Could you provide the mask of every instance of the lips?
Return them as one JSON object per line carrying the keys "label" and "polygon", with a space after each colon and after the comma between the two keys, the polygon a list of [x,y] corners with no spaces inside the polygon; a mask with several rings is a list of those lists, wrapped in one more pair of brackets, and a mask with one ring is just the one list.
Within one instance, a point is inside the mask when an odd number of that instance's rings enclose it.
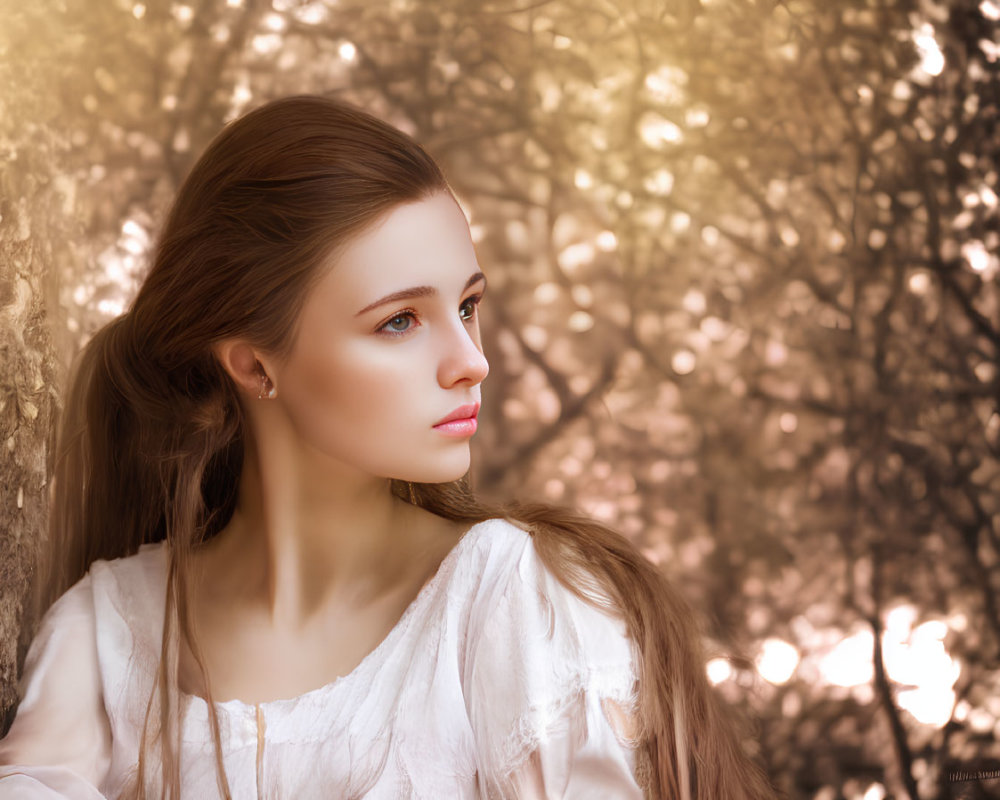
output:
{"label": "lips", "polygon": [[467,404],[459,407],[442,419],[435,423],[435,427],[451,421],[473,418],[477,416],[480,405],[478,402],[474,404]]}

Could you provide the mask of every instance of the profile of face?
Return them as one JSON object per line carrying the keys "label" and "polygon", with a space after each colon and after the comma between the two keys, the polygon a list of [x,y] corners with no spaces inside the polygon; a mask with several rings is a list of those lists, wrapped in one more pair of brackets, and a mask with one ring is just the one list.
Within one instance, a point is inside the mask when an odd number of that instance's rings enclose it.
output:
{"label": "profile of face", "polygon": [[279,404],[298,443],[313,456],[321,454],[373,475],[426,483],[454,481],[462,477],[470,466],[471,425],[434,426],[461,406],[481,404],[480,385],[490,370],[482,350],[477,307],[487,285],[478,265],[466,217],[451,194],[443,191],[428,199],[397,206],[340,251],[306,300],[292,351],[286,360],[266,365],[278,395],[267,404]]}

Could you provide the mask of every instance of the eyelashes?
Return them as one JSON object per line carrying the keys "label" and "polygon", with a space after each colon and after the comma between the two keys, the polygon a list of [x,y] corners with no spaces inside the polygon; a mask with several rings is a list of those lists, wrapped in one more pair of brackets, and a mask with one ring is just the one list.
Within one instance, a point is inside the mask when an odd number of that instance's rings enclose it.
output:
{"label": "eyelashes", "polygon": [[[402,319],[409,319],[416,320],[418,316],[416,310],[407,308],[399,311],[376,329],[376,333],[386,336],[393,337],[405,336],[411,332],[415,326],[409,324],[405,329],[399,330],[390,327],[390,324]],[[472,322],[478,318],[478,307],[483,298],[482,293],[467,298],[459,308],[471,306],[471,316],[463,321]]]}

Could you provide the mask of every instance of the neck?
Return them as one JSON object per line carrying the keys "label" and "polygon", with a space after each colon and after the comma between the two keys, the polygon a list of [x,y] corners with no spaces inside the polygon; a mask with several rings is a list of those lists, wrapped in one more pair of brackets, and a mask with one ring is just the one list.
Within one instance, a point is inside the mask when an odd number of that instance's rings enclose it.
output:
{"label": "neck", "polygon": [[408,533],[420,511],[391,495],[389,480],[352,472],[320,455],[305,456],[272,450],[273,456],[261,460],[253,446],[247,446],[235,512],[229,523],[209,545],[213,593],[231,602],[265,614],[274,628],[299,629],[333,601],[359,605],[399,582],[412,549]]}

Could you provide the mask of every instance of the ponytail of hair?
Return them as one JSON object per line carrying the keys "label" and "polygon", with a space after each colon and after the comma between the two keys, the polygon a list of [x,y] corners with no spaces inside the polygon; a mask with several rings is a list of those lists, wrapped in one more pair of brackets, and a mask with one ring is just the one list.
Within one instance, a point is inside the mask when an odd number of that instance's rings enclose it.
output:
{"label": "ponytail of hair", "polygon": [[[168,539],[170,559],[161,659],[156,687],[161,697],[156,743],[175,730],[178,709],[170,678],[176,671],[177,639],[174,609],[180,613],[180,630],[190,632],[190,611],[186,602],[187,566],[192,548],[219,531],[232,514],[242,459],[241,410],[233,390],[218,363],[209,358],[185,371],[181,380],[144,355],[134,313],[129,312],[100,329],[86,344],[71,375],[57,438],[48,539],[33,581],[31,614],[35,620],[98,559],[111,559],[134,554],[142,544]],[[163,749],[165,772],[175,777],[164,785],[179,786],[179,744]],[[149,713],[154,706],[151,696],[142,737],[141,754],[149,737]],[[140,756],[136,786],[144,784],[145,758]],[[215,740],[220,742],[214,706],[210,706]],[[218,475],[222,479],[205,481],[207,475]],[[196,659],[204,670],[199,650]]]}

